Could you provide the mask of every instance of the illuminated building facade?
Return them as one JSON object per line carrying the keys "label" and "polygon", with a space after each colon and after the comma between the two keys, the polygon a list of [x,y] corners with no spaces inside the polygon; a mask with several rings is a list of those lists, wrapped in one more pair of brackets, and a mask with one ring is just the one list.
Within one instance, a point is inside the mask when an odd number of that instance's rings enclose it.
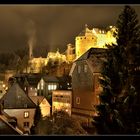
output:
{"label": "illuminated building facade", "polygon": [[67,62],[71,63],[72,62],[75,60],[76,56],[75,51],[75,47],[71,44],[67,44],[66,56]]}
{"label": "illuminated building facade", "polygon": [[18,83],[14,83],[9,89],[8,91],[1,99],[3,107],[3,111],[11,117],[15,117],[16,119],[16,123],[19,129],[23,131],[25,134],[26,132],[30,133],[30,130],[34,122],[34,118],[36,107],[36,106],[33,101],[29,98],[19,85]]}
{"label": "illuminated building facade", "polygon": [[91,48],[74,62],[71,69],[70,74],[72,77],[72,116],[76,117],[77,118],[83,122],[87,124],[90,124],[93,119],[93,116],[97,114],[95,106],[99,104],[99,95],[102,89],[100,84],[99,83],[99,78],[101,75],[102,63],[102,59],[104,59],[107,49],[97,48]]}
{"label": "illuminated building facade", "polygon": [[57,78],[53,76],[46,76],[42,77],[37,86],[38,95],[46,97],[52,93],[52,91],[58,89],[59,85],[59,82]]}
{"label": "illuminated building facade", "polygon": [[36,105],[40,104],[39,105],[41,112],[42,117],[50,116],[50,111],[51,113],[50,109],[51,107],[49,103],[45,97],[43,96],[30,96],[31,99]]}
{"label": "illuminated building facade", "polygon": [[85,29],[75,38],[75,44],[76,54],[76,58],[78,58],[87,51],[91,48],[105,48],[105,44],[107,44],[116,43],[116,39],[113,36],[114,31],[115,33],[116,28],[112,26],[109,26],[109,28],[105,30],[100,29],[98,28],[94,28],[90,30],[87,26],[88,25],[85,25]]}
{"label": "illuminated building facade", "polygon": [[72,63],[83,54],[91,48],[106,48],[105,45],[106,44],[116,43],[116,40],[113,34],[116,30],[115,26],[109,26],[109,27],[105,29],[101,29],[97,28],[89,29],[87,25],[85,25],[85,29],[75,38],[75,46],[69,43],[68,45],[67,43],[67,48],[65,52],[64,53],[60,53],[58,49],[56,52],[48,52],[48,54],[46,58],[42,58],[42,57],[37,58],[33,57],[33,54],[30,48],[29,50],[30,58],[29,62],[28,73],[41,73],[44,66],[48,66],[47,65],[50,60],[52,64],[57,62],[59,67],[63,62],[68,63]]}
{"label": "illuminated building facade", "polygon": [[[53,64],[54,63],[57,61],[59,65],[64,62],[67,62],[66,57],[66,56],[62,54],[57,50],[56,52],[48,52],[48,54],[46,58],[38,57],[40,58],[31,58],[29,61],[28,73],[40,73],[42,72],[42,68],[47,65],[50,60]],[[25,69],[24,72],[26,71]]]}
{"label": "illuminated building facade", "polygon": [[69,90],[56,90],[52,92],[52,115],[55,111],[59,111],[62,110],[66,112],[70,115],[71,115],[71,111],[72,99],[72,92]]}

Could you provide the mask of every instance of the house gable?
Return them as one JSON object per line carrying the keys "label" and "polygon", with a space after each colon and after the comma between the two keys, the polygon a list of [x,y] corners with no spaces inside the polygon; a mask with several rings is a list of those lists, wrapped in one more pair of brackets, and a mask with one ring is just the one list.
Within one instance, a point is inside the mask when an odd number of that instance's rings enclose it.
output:
{"label": "house gable", "polygon": [[14,83],[8,91],[3,97],[2,99],[3,101],[3,105],[4,109],[22,109],[27,108],[25,109],[30,108],[35,108],[36,106],[33,102],[25,93],[20,87],[17,83]]}

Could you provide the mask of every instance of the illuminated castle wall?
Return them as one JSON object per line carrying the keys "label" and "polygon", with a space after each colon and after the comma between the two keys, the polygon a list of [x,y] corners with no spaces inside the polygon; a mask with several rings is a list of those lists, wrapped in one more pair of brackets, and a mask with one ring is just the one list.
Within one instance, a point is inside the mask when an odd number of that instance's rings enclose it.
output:
{"label": "illuminated castle wall", "polygon": [[102,30],[98,28],[94,28],[91,30],[86,26],[88,25],[85,25],[85,29],[75,38],[75,44],[76,54],[76,58],[78,58],[88,50],[91,48],[105,48],[105,44],[107,44],[116,43],[116,39],[113,36],[113,32],[115,31],[115,27],[111,26],[110,25],[108,30]]}
{"label": "illuminated castle wall", "polygon": [[33,55],[31,46],[28,48],[30,48],[29,51],[30,56],[28,72],[34,73],[38,73],[41,72],[43,66],[46,66],[49,60],[55,61],[55,60],[59,61],[59,64],[61,64],[64,62],[69,63],[71,64],[74,60],[78,58],[87,51],[91,48],[105,48],[105,44],[107,44],[116,43],[116,39],[113,37],[113,33],[116,29],[115,27],[111,26],[109,26],[109,28],[105,30],[97,28],[94,28],[90,30],[87,26],[88,25],[85,25],[85,29],[75,38],[75,46],[71,44],[67,44],[67,48],[65,52],[66,53],[61,54],[58,49],[56,52],[48,52],[48,54],[46,58],[38,57],[40,58],[34,58]]}
{"label": "illuminated castle wall", "polygon": [[29,64],[28,73],[40,73],[41,72],[43,67],[47,65],[48,61],[51,60],[52,62],[57,60],[59,63],[60,64],[64,62],[67,62],[66,57],[66,56],[62,54],[57,50],[56,52],[48,52],[48,54],[46,58],[38,57],[40,58],[32,58],[29,60]]}
{"label": "illuminated castle wall", "polygon": [[67,44],[66,57],[67,62],[73,62],[75,60],[76,56],[75,51],[75,47],[71,44]]}

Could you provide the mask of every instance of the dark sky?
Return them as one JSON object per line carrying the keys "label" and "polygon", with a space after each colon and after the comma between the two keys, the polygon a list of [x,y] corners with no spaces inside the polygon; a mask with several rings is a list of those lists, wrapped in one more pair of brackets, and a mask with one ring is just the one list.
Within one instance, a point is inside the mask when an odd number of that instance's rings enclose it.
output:
{"label": "dark sky", "polygon": [[[34,48],[38,54],[45,53],[47,56],[47,51],[55,51],[58,47],[62,53],[66,49],[66,45],[69,43],[75,44],[75,38],[84,28],[85,24],[89,24],[89,28],[98,27],[105,27],[111,25],[115,25],[117,19],[124,5],[67,5],[15,5],[11,6],[9,5],[2,6],[1,4],[0,9],[0,52],[11,52],[14,50],[26,47],[28,47],[28,42],[33,43]],[[138,15],[140,20],[140,5],[133,5]]]}

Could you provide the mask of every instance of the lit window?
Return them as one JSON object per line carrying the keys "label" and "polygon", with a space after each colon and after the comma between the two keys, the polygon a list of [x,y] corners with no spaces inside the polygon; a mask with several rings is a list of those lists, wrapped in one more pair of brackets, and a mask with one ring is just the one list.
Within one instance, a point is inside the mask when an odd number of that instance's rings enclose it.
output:
{"label": "lit window", "polygon": [[41,80],[41,90],[43,90],[44,84],[43,80]]}
{"label": "lit window", "polygon": [[80,97],[76,97],[76,104],[80,104]]}
{"label": "lit window", "polygon": [[29,122],[25,122],[23,123],[24,127],[29,127]]}
{"label": "lit window", "polygon": [[53,85],[51,85],[51,90],[53,90]]}
{"label": "lit window", "polygon": [[48,85],[48,90],[51,90],[51,85]]}
{"label": "lit window", "polygon": [[78,73],[82,72],[81,71],[81,66],[78,66]]}
{"label": "lit window", "polygon": [[57,88],[57,85],[54,85],[54,90],[58,89]]}
{"label": "lit window", "polygon": [[26,111],[24,113],[24,118],[29,118],[29,113],[30,112]]}
{"label": "lit window", "polygon": [[39,91],[40,87],[39,89],[39,84],[38,84],[37,88]]}
{"label": "lit window", "polygon": [[87,65],[84,65],[84,71],[86,74],[87,70]]}
{"label": "lit window", "polygon": [[5,86],[7,85],[3,84],[3,88],[5,88]]}

